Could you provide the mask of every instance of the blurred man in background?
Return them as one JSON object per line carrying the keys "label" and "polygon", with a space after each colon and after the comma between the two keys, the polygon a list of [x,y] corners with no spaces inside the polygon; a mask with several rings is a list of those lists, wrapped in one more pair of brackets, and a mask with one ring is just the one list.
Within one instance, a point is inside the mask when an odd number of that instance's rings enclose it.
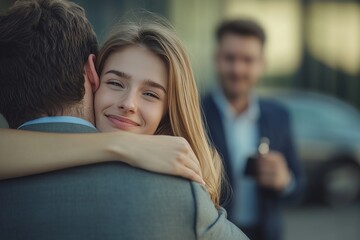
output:
{"label": "blurred man in background", "polygon": [[285,108],[274,102],[258,98],[254,92],[254,88],[261,77],[265,69],[264,48],[266,37],[264,31],[255,21],[239,19],[222,23],[216,31],[217,45],[215,60],[218,77],[218,87],[203,99],[203,107],[210,137],[223,157],[225,168],[233,193],[231,200],[226,205],[229,215],[229,219],[242,229],[252,240],[276,240],[281,239],[282,232],[281,215],[281,206],[283,202],[297,199],[301,190],[301,172],[293,142],[289,117],[288,113]]}

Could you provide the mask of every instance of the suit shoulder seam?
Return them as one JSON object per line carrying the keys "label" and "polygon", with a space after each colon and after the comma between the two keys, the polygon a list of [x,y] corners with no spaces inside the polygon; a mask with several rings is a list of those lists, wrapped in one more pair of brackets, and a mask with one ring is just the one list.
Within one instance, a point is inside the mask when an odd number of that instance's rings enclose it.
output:
{"label": "suit shoulder seam", "polygon": [[197,202],[198,200],[196,195],[196,191],[194,185],[194,183],[190,181],[191,190],[194,202],[194,211],[195,209],[194,216],[194,227],[195,239],[197,240],[198,238],[197,226],[198,210]]}

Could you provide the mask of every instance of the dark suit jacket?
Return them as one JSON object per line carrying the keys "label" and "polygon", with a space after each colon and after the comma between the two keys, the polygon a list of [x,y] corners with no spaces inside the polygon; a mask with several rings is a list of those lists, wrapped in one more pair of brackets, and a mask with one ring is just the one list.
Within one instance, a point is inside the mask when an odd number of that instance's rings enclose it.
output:
{"label": "dark suit jacket", "polygon": [[[225,210],[215,208],[207,192],[199,184],[179,178],[152,173],[138,169],[116,162],[111,162],[72,168],[26,177],[0,181],[0,239],[12,240],[17,239],[51,240],[64,239],[70,240],[93,239],[124,239],[128,240],[153,239],[247,239],[237,227],[227,220]],[[95,129],[82,125],[66,123],[50,123],[26,126],[22,128],[26,130],[69,133],[94,133]]]}
{"label": "dark suit jacket", "polygon": [[[260,115],[258,123],[259,131],[261,137],[266,137],[270,139],[270,146],[271,150],[275,150],[280,152],[285,156],[289,168],[293,174],[295,182],[295,190],[288,195],[284,196],[276,192],[260,188],[259,189],[261,199],[260,203],[261,221],[261,230],[266,240],[276,240],[281,239],[281,230],[282,224],[280,211],[282,202],[296,202],[301,194],[303,186],[301,174],[301,170],[294,147],[290,123],[289,115],[285,108],[274,102],[266,100],[260,99]],[[231,165],[221,115],[211,93],[203,98],[202,105],[206,124],[209,136],[222,157],[229,182],[232,186]],[[227,196],[223,196],[224,205],[228,212],[230,221],[232,218],[232,201]]]}

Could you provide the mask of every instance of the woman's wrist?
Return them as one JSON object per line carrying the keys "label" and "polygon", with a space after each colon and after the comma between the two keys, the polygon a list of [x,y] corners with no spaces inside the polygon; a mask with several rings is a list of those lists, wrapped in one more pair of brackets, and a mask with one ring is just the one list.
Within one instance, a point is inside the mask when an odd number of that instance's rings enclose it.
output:
{"label": "woman's wrist", "polygon": [[136,143],[134,138],[135,134],[133,134],[123,131],[119,131],[117,132],[105,133],[101,133],[101,135],[103,135],[101,150],[102,153],[108,162],[109,161],[113,160],[120,161],[126,163],[130,165],[133,165],[133,158],[130,157],[131,151],[131,147]]}

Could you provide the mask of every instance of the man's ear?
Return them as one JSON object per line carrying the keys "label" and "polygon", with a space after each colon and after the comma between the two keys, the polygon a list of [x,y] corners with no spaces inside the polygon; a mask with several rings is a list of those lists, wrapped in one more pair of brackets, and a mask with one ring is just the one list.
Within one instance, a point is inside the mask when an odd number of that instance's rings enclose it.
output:
{"label": "man's ear", "polygon": [[96,92],[96,91],[99,87],[100,82],[99,77],[96,71],[95,65],[96,57],[94,54],[90,54],[84,67],[85,74],[92,88],[93,93]]}

